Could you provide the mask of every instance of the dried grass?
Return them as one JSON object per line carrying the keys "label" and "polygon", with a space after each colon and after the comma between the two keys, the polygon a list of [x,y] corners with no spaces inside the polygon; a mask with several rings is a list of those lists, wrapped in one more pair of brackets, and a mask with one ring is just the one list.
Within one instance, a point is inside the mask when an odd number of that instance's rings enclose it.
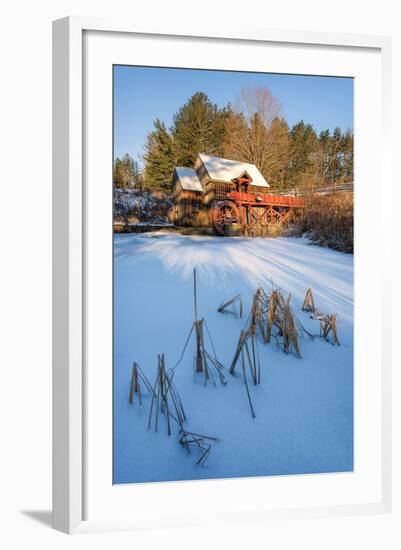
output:
{"label": "dried grass", "polygon": [[269,295],[265,292],[263,288],[259,287],[254,295],[250,317],[250,324],[254,327],[255,333],[258,329],[265,344],[270,343],[272,336],[276,338],[278,344],[286,354],[292,352],[299,357],[301,357],[300,344],[300,339],[304,333],[311,336],[297,318],[290,305],[291,295],[285,295],[283,291],[279,288],[273,289]]}
{"label": "dried grass", "polygon": [[328,314],[324,313],[318,309],[315,305],[313,293],[312,289],[308,287],[305,297],[302,308],[302,310],[311,313],[310,317],[319,321],[320,325],[320,336],[324,338],[326,341],[330,341],[330,334],[333,344],[341,345],[338,338],[337,323],[337,314]]}
{"label": "dried grass", "polygon": [[330,195],[313,195],[305,198],[305,207],[303,215],[298,219],[298,223],[301,227],[303,232],[307,232],[310,239],[317,244],[321,246],[327,246],[340,251],[352,253],[354,236],[353,231],[354,205],[354,200],[353,193],[339,193]]}
{"label": "dried grass", "polygon": [[270,224],[266,225],[257,224],[252,226],[245,226],[243,230],[243,235],[250,237],[266,237],[275,238],[281,236],[286,226],[280,222]]}
{"label": "dried grass", "polygon": [[236,318],[242,318],[243,312],[243,303],[241,295],[237,295],[224,302],[219,306],[217,311],[221,313],[228,313],[232,314]]}

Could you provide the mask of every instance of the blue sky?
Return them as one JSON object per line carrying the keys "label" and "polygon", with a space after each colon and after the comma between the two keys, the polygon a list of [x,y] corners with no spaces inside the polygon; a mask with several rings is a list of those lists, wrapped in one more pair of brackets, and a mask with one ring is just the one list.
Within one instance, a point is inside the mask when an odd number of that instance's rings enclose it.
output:
{"label": "blue sky", "polygon": [[124,66],[114,66],[114,156],[121,156],[128,152],[133,158],[141,163],[139,156],[144,153],[143,149],[147,134],[153,129],[153,121],[158,118],[165,122],[168,128],[171,124],[173,115],[187,100],[194,92],[203,91],[219,106],[224,106],[229,102],[233,103],[241,89],[251,86],[263,86],[268,88],[281,104],[282,114],[290,126],[302,120],[313,125],[317,132],[327,128],[331,130],[338,126],[343,130],[353,129],[353,79],[349,78],[219,71]]}

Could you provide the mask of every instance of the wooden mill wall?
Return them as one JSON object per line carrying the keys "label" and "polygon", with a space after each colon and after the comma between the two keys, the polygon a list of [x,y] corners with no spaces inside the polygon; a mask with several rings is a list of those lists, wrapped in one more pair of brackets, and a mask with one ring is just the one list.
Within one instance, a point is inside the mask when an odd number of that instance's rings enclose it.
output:
{"label": "wooden mill wall", "polygon": [[[205,212],[204,200],[203,195],[201,192],[176,189],[173,193],[173,197],[172,220],[174,224],[182,226],[200,226],[207,225],[207,223],[201,223],[202,216]],[[180,187],[178,183],[176,188]]]}
{"label": "wooden mill wall", "polygon": [[[201,182],[204,192],[183,190],[178,180],[173,183],[173,190],[172,194],[173,204],[171,219],[175,225],[193,227],[207,227],[211,225],[209,217],[210,209],[218,202],[227,199],[227,193],[237,190],[234,185],[211,180],[210,179],[202,163],[198,168],[198,176]],[[257,193],[268,193],[268,189],[266,189],[251,185],[249,191]]]}

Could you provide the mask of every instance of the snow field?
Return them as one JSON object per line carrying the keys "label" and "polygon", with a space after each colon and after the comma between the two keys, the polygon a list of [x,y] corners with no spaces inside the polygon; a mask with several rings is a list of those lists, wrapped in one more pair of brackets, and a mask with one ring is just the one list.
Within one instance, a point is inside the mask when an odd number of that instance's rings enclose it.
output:
{"label": "snow field", "polygon": [[[353,256],[314,246],[305,239],[286,238],[268,239],[195,237],[160,233],[115,235],[114,309],[114,483],[121,483],[349,471],[353,469]],[[227,386],[204,384],[202,376],[195,380],[193,367],[194,339],[190,343],[183,360],[175,371],[174,382],[180,394],[188,419],[187,430],[217,437],[205,466],[196,466],[197,452],[189,454],[178,443],[178,430],[173,422],[173,434],[168,437],[163,415],[159,419],[159,431],[147,430],[150,396],[145,395],[142,406],[136,401],[129,406],[128,397],[132,363],[136,360],[152,383],[155,379],[158,353],[165,353],[167,366],[172,368],[178,360],[193,322],[193,267],[198,273],[198,309],[200,317],[204,317],[212,335],[218,358],[226,368]],[[292,294],[291,302],[296,315],[310,332],[318,335],[319,323],[300,310],[307,288],[312,286],[316,306],[325,313],[338,313],[340,348],[317,338],[304,337],[301,343],[302,359],[283,353],[274,342],[265,346],[258,337],[258,346],[261,364],[261,385],[250,387],[256,418],[252,419],[240,369],[233,378],[228,372],[241,329],[245,327],[253,294],[260,283],[268,293],[274,285]],[[244,302],[244,316],[241,320],[216,311],[222,301],[240,293]]]}

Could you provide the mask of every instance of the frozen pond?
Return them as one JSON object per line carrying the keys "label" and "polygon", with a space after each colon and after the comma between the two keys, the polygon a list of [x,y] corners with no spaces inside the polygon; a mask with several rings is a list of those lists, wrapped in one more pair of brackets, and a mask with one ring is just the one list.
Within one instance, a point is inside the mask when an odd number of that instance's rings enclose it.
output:
{"label": "frozen pond", "polygon": [[[313,246],[307,240],[294,238],[260,239],[193,237],[172,234],[148,233],[115,235],[114,307],[114,482],[118,483],[349,471],[353,470],[353,256]],[[205,466],[196,466],[197,452],[188,453],[178,443],[178,429],[173,424],[173,434],[168,436],[162,414],[158,432],[146,429],[151,398],[145,394],[142,404],[129,405],[128,400],[132,363],[136,360],[151,381],[155,379],[158,353],[164,353],[169,367],[173,366],[180,356],[194,319],[192,274],[195,266],[198,273],[198,316],[204,317],[213,338],[218,358],[226,368],[227,385],[214,387],[210,382],[206,388],[200,379],[195,382],[193,369],[194,341],[190,342],[186,355],[176,370],[174,379],[188,417],[188,430],[218,437]],[[300,310],[307,288],[312,287],[317,307],[325,313],[338,313],[341,347],[336,347],[318,337],[311,339],[304,337],[301,343],[302,359],[283,353],[274,342],[264,346],[260,338],[258,346],[261,363],[261,384],[250,388],[256,415],[252,420],[241,375],[231,377],[228,372],[241,329],[245,327],[253,294],[260,283],[268,292],[275,285],[292,295],[291,303],[298,317],[310,332],[319,334],[319,323]],[[221,302],[237,294],[242,294],[245,314],[242,320],[216,312]]]}

